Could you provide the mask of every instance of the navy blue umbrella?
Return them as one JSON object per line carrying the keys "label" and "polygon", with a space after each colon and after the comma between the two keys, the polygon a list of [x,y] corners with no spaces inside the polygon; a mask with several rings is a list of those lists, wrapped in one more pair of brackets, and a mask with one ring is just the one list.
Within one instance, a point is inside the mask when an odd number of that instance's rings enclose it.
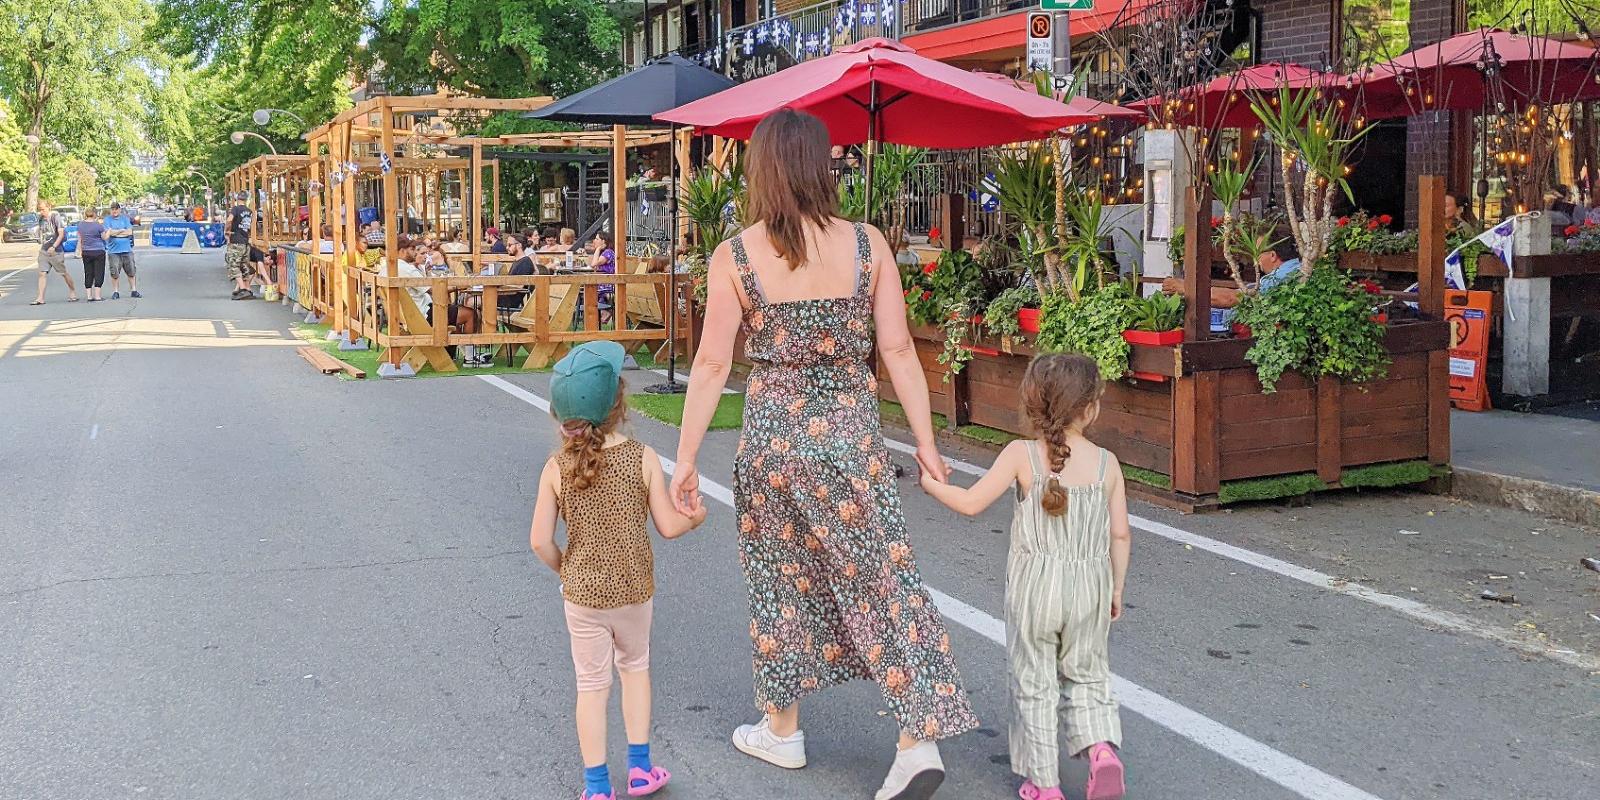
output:
{"label": "navy blue umbrella", "polygon": [[587,124],[656,126],[655,115],[735,86],[733,81],[674,53],[660,57],[634,70],[522,115],[528,118]]}

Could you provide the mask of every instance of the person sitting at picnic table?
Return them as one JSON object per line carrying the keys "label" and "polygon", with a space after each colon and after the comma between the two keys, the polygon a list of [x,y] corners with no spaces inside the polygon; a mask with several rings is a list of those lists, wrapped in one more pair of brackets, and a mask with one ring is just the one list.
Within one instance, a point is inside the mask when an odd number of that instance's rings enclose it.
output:
{"label": "person sitting at picnic table", "polygon": [[[589,265],[596,273],[617,274],[617,255],[614,247],[612,234],[608,231],[598,231],[590,245]],[[608,325],[611,321],[612,301],[615,289],[614,284],[601,284],[598,291],[598,304],[601,325]]]}
{"label": "person sitting at picnic table", "polygon": [[[1256,285],[1258,291],[1265,292],[1293,278],[1302,265],[1293,241],[1285,239],[1279,242],[1258,257],[1257,262],[1260,277]],[[1240,294],[1237,288],[1212,285],[1210,291],[1212,308],[1234,308],[1238,303]],[[1169,276],[1162,282],[1162,292],[1169,294],[1181,294],[1183,290],[1182,278]]]}
{"label": "person sitting at picnic table", "polygon": [[[408,236],[402,236],[397,243],[397,276],[404,278],[423,278],[430,277],[417,264],[417,247],[420,241]],[[479,329],[480,319],[478,310],[458,303],[451,303],[447,309],[445,324],[457,332],[475,332]],[[439,323],[432,314],[432,295],[430,287],[425,285],[405,286],[406,292],[431,324]],[[489,363],[490,355],[477,356],[470,347],[465,362],[468,366],[480,366]],[[455,346],[447,346],[447,351],[453,359],[457,351]]]}
{"label": "person sitting at picnic table", "polygon": [[471,251],[470,246],[461,240],[461,233],[458,227],[450,231],[445,241],[440,247],[441,251],[445,253],[466,253]]}
{"label": "person sitting at picnic table", "polygon": [[558,234],[552,237],[540,248],[540,252],[551,253],[562,253],[575,251],[576,245],[576,231],[571,228],[561,228]]}
{"label": "person sitting at picnic table", "polygon": [[[512,256],[515,260],[503,274],[527,276],[537,274],[533,257],[525,251],[527,241],[520,234],[514,234],[506,238],[505,243],[507,255]],[[498,304],[502,313],[513,313],[522,307],[527,293],[526,289],[520,290],[516,287],[505,287],[500,291]]]}
{"label": "person sitting at picnic table", "polygon": [[486,229],[484,234],[488,252],[492,254],[502,254],[506,253],[506,248],[499,229],[496,227],[490,227]]}
{"label": "person sitting at picnic table", "polygon": [[375,219],[368,223],[364,228],[362,237],[369,248],[380,248],[384,247],[386,243],[385,232],[380,221]]}
{"label": "person sitting at picnic table", "polygon": [[1444,214],[1447,233],[1472,237],[1482,232],[1481,227],[1472,212],[1470,203],[1464,194],[1450,193],[1445,195],[1442,209]]}

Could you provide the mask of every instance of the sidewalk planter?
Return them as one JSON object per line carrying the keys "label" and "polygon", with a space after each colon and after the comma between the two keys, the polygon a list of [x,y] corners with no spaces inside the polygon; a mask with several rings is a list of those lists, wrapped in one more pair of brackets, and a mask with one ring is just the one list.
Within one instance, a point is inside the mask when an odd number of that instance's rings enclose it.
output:
{"label": "sidewalk planter", "polygon": [[1175,345],[1181,343],[1184,335],[1182,329],[1159,331],[1125,330],[1122,334],[1123,339],[1132,345],[1152,347],[1161,347]]}
{"label": "sidewalk planter", "polygon": [[[1254,367],[1243,358],[1253,340],[1237,338],[1131,348],[1130,369],[1137,376],[1108,383],[1099,416],[1087,435],[1111,450],[1137,479],[1128,485],[1146,499],[1187,512],[1214,507],[1230,501],[1361,485],[1388,485],[1425,480],[1449,461],[1447,323],[1407,322],[1388,326],[1385,345],[1393,361],[1386,378],[1355,386],[1330,378],[1314,381],[1286,372],[1274,394],[1264,394]],[[947,383],[944,368],[935,360],[943,345],[939,330],[915,326],[916,348],[934,395],[933,411],[946,415],[953,425],[975,424],[1029,436],[1020,407],[1020,381],[1033,352],[1026,342],[985,339],[973,342],[973,359]],[[893,389],[880,370],[882,396],[893,400]],[[1399,481],[1384,481],[1389,472],[1405,477]]]}

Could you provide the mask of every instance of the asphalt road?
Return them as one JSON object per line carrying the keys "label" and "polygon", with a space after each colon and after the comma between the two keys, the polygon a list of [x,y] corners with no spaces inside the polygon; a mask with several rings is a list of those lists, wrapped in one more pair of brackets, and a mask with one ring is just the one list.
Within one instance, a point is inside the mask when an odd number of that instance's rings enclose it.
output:
{"label": "asphalt road", "polygon": [[[220,253],[188,256],[140,252],[142,300],[68,304],[58,282],[41,308],[0,265],[0,543],[0,798],[382,798],[568,800],[578,792],[571,670],[556,581],[526,549],[531,493],[554,430],[539,405],[545,375],[350,382],[319,375],[294,354],[287,308],[227,300]],[[1182,519],[1140,505],[1126,619],[1114,628],[1112,660],[1123,702],[1130,798],[1356,800],[1591,797],[1600,780],[1600,653],[1583,618],[1600,607],[1600,576],[1571,570],[1576,555],[1600,550],[1600,534],[1419,495],[1376,494]],[[713,518],[685,540],[658,544],[655,758],[676,775],[664,798],[870,798],[892,756],[893,726],[866,683],[822,695],[804,709],[811,767],[782,773],[732,751],[727,733],[752,718],[744,593],[730,517],[712,489]],[[994,800],[1016,796],[1006,763],[1003,649],[996,644],[1008,510],[965,521],[936,506],[906,481],[903,488],[920,565],[950,620],[954,648],[985,728],[946,743],[947,798]],[[1506,567],[1529,605],[1510,609],[1471,600],[1478,583]],[[707,443],[702,472],[727,485],[736,432],[715,432]],[[670,455],[676,432],[640,417],[631,432]],[[1081,797],[1082,768],[1068,765],[1069,797]],[[954,447],[951,455],[982,465],[988,456]],[[1364,579],[1371,591],[1354,592],[1339,579]]]}

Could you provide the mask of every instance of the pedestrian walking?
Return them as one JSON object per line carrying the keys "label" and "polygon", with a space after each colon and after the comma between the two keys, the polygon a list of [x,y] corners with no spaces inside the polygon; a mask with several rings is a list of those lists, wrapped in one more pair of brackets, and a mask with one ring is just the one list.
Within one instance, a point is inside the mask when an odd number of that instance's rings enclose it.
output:
{"label": "pedestrian walking", "polygon": [[107,269],[112,285],[112,299],[120,299],[119,276],[125,276],[128,282],[131,298],[142,298],[137,284],[136,269],[133,252],[134,236],[134,222],[124,211],[119,202],[113,202],[109,208],[109,213],[104,222],[107,234]]}
{"label": "pedestrian walking", "polygon": [[78,298],[75,284],[66,267],[64,248],[66,225],[60,213],[54,210],[54,202],[42,199],[39,203],[40,214],[39,233],[40,249],[38,255],[39,270],[37,296],[29,305],[44,305],[48,275],[53,271],[61,275],[69,290],[68,302],[77,302]]}
{"label": "pedestrian walking", "polygon": [[[669,783],[670,773],[652,763],[650,752],[651,695],[649,649],[655,585],[652,550],[646,524],[648,518],[664,538],[673,539],[700,525],[706,519],[703,504],[691,513],[680,513],[669,498],[661,461],[652,449],[617,432],[627,409],[621,373],[626,353],[615,341],[582,343],[555,365],[550,387],[552,412],[558,421],[563,445],[543,466],[530,534],[531,548],[561,579],[577,687],[576,724],[584,771],[580,800],[615,800],[607,759],[607,716],[613,664],[621,678],[622,712],[628,743],[628,778],[625,786],[628,796],[650,795]],[[553,543],[558,517],[566,523],[566,550]]]}
{"label": "pedestrian walking", "polygon": [[231,296],[232,300],[246,300],[254,297],[249,283],[254,272],[250,259],[250,235],[254,216],[244,203],[245,195],[241,194],[234,195],[234,203],[227,214],[225,234],[226,238],[225,261],[230,276],[235,282],[235,289]]}
{"label": "pedestrian walking", "polygon": [[1124,794],[1123,766],[1116,752],[1122,737],[1118,707],[1111,691],[1108,644],[1110,624],[1120,618],[1131,543],[1123,477],[1116,458],[1084,437],[1083,431],[1098,416],[1103,385],[1095,362],[1076,353],[1037,356],[1027,369],[1021,388],[1025,412],[1036,439],[1014,441],[1000,453],[991,469],[968,490],[923,474],[923,489],[951,509],[971,516],[980,513],[1010,490],[1015,498],[1005,594],[1006,626],[1012,708],[1009,764],[1024,781],[1018,795],[1025,800],[1059,800],[1058,708],[1063,708],[1069,752],[1089,760],[1087,800],[1115,800]]}
{"label": "pedestrian walking", "polygon": [[978,724],[959,676],[945,624],[923,584],[912,553],[893,469],[881,434],[872,358],[874,341],[915,434],[917,462],[942,481],[947,469],[935,446],[928,389],[910,337],[900,279],[886,241],[876,228],[838,218],[836,181],[829,170],[828,131],[816,117],[784,109],[759,124],[749,145],[747,167],[752,225],[719,247],[711,260],[704,330],[691,374],[673,482],[673,497],[682,512],[695,508],[698,486],[697,455],[731,367],[735,337],[744,326],[748,359],[755,365],[748,379],[742,436],[735,462],[734,491],[742,563],[749,587],[755,699],[762,721],[739,727],[732,736],[735,749],[779,767],[800,768],[807,763],[798,703],[811,693],[856,679],[876,681],[901,733],[893,764],[875,796],[877,800],[925,800],[945,779],[937,740],[969,731]]}
{"label": "pedestrian walking", "polygon": [[105,276],[107,250],[106,229],[99,219],[98,210],[93,207],[86,209],[77,227],[78,249],[83,266],[85,295],[88,302],[98,302],[103,300],[102,288]]}

